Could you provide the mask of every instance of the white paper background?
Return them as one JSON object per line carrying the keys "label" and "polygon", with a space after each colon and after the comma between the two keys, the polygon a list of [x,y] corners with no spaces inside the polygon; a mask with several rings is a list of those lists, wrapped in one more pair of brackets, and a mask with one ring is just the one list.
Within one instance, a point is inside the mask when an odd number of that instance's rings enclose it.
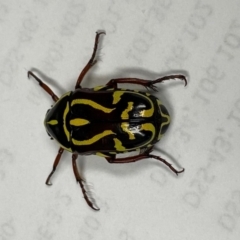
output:
{"label": "white paper background", "polygon": [[[41,0],[5,1],[1,0],[0,5],[0,127],[0,240],[17,239],[70,239],[74,240],[109,239],[125,240],[160,239],[240,239],[240,188],[239,184],[240,154],[239,146],[240,138],[240,6],[239,0],[210,0],[182,1],[164,0],[136,1],[81,0],[53,1]],[[102,38],[100,60],[84,79],[83,86],[88,87],[105,84],[110,78],[133,77],[153,79],[163,75],[178,72],[188,74],[189,84],[185,89],[181,81],[171,81],[158,85],[159,91],[156,95],[164,102],[172,116],[172,123],[166,135],[155,147],[162,150],[156,152],[173,163],[178,168],[185,167],[186,171],[177,177],[160,163],[153,160],[147,160],[132,164],[112,165],[100,157],[79,157],[79,167],[84,176],[93,187],[92,191],[101,211],[95,213],[86,204],[72,172],[71,154],[65,153],[54,177],[52,187],[47,187],[44,183],[51,169],[58,147],[55,142],[49,140],[42,123],[46,112],[52,103],[50,97],[32,80],[27,80],[27,70],[34,68],[38,74],[59,96],[65,92],[73,89],[78,75],[91,56],[96,29],[106,31],[107,35]]]}

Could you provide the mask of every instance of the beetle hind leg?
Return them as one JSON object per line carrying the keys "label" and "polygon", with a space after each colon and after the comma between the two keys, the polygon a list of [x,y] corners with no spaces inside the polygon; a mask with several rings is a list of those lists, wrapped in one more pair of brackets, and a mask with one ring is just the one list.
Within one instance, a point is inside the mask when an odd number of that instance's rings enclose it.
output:
{"label": "beetle hind leg", "polygon": [[101,209],[95,207],[93,203],[91,201],[87,194],[87,192],[84,187],[84,182],[85,182],[80,175],[77,167],[76,161],[78,157],[78,154],[74,153],[73,155],[72,153],[72,164],[74,173],[76,180],[79,184],[82,190],[83,195],[85,200],[87,203],[92,209],[97,211]]}
{"label": "beetle hind leg", "polygon": [[185,76],[183,75],[170,75],[168,76],[164,76],[166,77],[159,78],[155,80],[147,80],[135,78],[125,78],[113,79],[109,81],[106,85],[115,89],[117,89],[117,85],[118,83],[127,84],[125,83],[132,84],[136,84],[141,85],[147,88],[151,89],[155,91],[157,91],[157,87],[153,84],[164,82],[162,81],[173,79],[179,79],[184,81],[185,82],[185,86],[187,85],[187,81]]}
{"label": "beetle hind leg", "polygon": [[170,168],[170,170],[174,172],[177,176],[180,173],[184,172],[184,167],[183,169],[179,171],[177,170],[169,163],[164,159],[158,156],[150,154],[150,153],[152,150],[152,148],[149,148],[144,152],[138,155],[130,157],[122,158],[115,158],[115,156],[113,157],[107,157],[106,160],[110,163],[129,163],[138,161],[149,158],[153,158],[160,161]]}

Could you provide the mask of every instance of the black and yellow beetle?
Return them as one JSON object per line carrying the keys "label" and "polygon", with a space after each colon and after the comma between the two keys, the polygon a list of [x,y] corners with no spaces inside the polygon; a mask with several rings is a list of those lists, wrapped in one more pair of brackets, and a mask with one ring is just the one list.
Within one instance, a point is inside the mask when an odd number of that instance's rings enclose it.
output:
{"label": "black and yellow beetle", "polygon": [[[64,149],[72,153],[72,160],[73,170],[77,181],[80,185],[85,199],[88,205],[95,210],[100,210],[93,203],[88,196],[84,186],[84,181],[78,171],[76,162],[78,155],[88,155],[93,154],[104,157],[110,163],[128,163],[137,161],[148,158],[153,158],[162,162],[168,166],[171,170],[177,174],[185,170],[178,171],[162,158],[151,154],[152,148],[155,143],[159,141],[168,128],[170,121],[169,113],[160,100],[150,94],[133,90],[117,89],[117,83],[125,83],[138,84],[150,89],[156,90],[154,84],[162,82],[166,80],[179,78],[184,81],[186,87],[187,81],[184,75],[172,75],[163,77],[152,81],[134,78],[123,78],[110,80],[106,85],[93,88],[94,89],[83,88],[79,85],[88,71],[97,61],[95,57],[98,45],[98,41],[101,34],[105,34],[105,32],[96,32],[94,48],[91,58],[80,74],[76,83],[75,90],[66,93],[59,99],[49,87],[30,71],[28,73],[28,77],[32,76],[47,93],[51,96],[55,103],[51,109],[47,112],[44,122],[47,133],[59,143],[60,147],[53,165],[53,168],[46,181],[46,185],[51,185],[50,179],[56,169]],[[121,158],[116,158],[116,154],[123,153],[140,150],[139,155]]]}

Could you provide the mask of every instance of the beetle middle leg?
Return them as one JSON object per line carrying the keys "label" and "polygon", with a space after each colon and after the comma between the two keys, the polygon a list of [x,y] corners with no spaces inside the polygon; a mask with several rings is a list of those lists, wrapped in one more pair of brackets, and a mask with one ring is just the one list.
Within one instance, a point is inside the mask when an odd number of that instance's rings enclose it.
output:
{"label": "beetle middle leg", "polygon": [[72,156],[72,164],[75,177],[77,182],[79,183],[82,190],[82,191],[84,198],[89,206],[94,210],[101,210],[98,208],[96,208],[90,200],[84,187],[84,182],[85,182],[80,175],[78,170],[76,161],[78,157],[78,154],[77,153],[73,153]]}
{"label": "beetle middle leg", "polygon": [[162,81],[173,79],[179,79],[184,81],[185,82],[185,86],[187,85],[187,81],[185,76],[183,75],[171,75],[167,76],[164,76],[166,77],[159,78],[155,80],[147,80],[135,78],[125,78],[113,79],[109,81],[106,85],[115,89],[117,88],[117,84],[120,83],[138,84],[143,86],[147,88],[149,88],[155,91],[157,91],[157,87],[153,84],[164,82]]}
{"label": "beetle middle leg", "polygon": [[121,158],[110,157],[104,158],[110,163],[129,163],[138,161],[149,158],[153,158],[160,161],[166,165],[177,175],[180,173],[184,172],[184,167],[183,169],[179,171],[177,170],[169,163],[164,159],[158,156],[151,154],[150,153],[152,149],[151,148],[146,151],[145,152],[138,155],[129,157]]}
{"label": "beetle middle leg", "polygon": [[101,34],[107,34],[103,31],[99,32],[96,32],[95,43],[94,42],[94,47],[92,55],[90,59],[80,74],[76,83],[75,88],[76,89],[81,88],[81,86],[80,85],[83,79],[83,78],[88,71],[88,70],[98,61],[93,58],[95,58],[98,46],[98,44],[99,38]]}

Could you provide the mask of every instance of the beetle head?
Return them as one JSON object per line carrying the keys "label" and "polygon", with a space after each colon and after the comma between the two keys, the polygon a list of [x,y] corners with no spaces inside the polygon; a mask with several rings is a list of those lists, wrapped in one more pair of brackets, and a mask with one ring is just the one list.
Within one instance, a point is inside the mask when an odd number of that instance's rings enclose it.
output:
{"label": "beetle head", "polygon": [[65,94],[53,105],[53,107],[47,111],[44,122],[45,127],[47,132],[50,136],[51,137],[58,141],[59,144],[65,149],[71,151],[70,146],[70,132],[67,126],[67,117],[69,113],[69,96],[71,92],[69,92]]}

